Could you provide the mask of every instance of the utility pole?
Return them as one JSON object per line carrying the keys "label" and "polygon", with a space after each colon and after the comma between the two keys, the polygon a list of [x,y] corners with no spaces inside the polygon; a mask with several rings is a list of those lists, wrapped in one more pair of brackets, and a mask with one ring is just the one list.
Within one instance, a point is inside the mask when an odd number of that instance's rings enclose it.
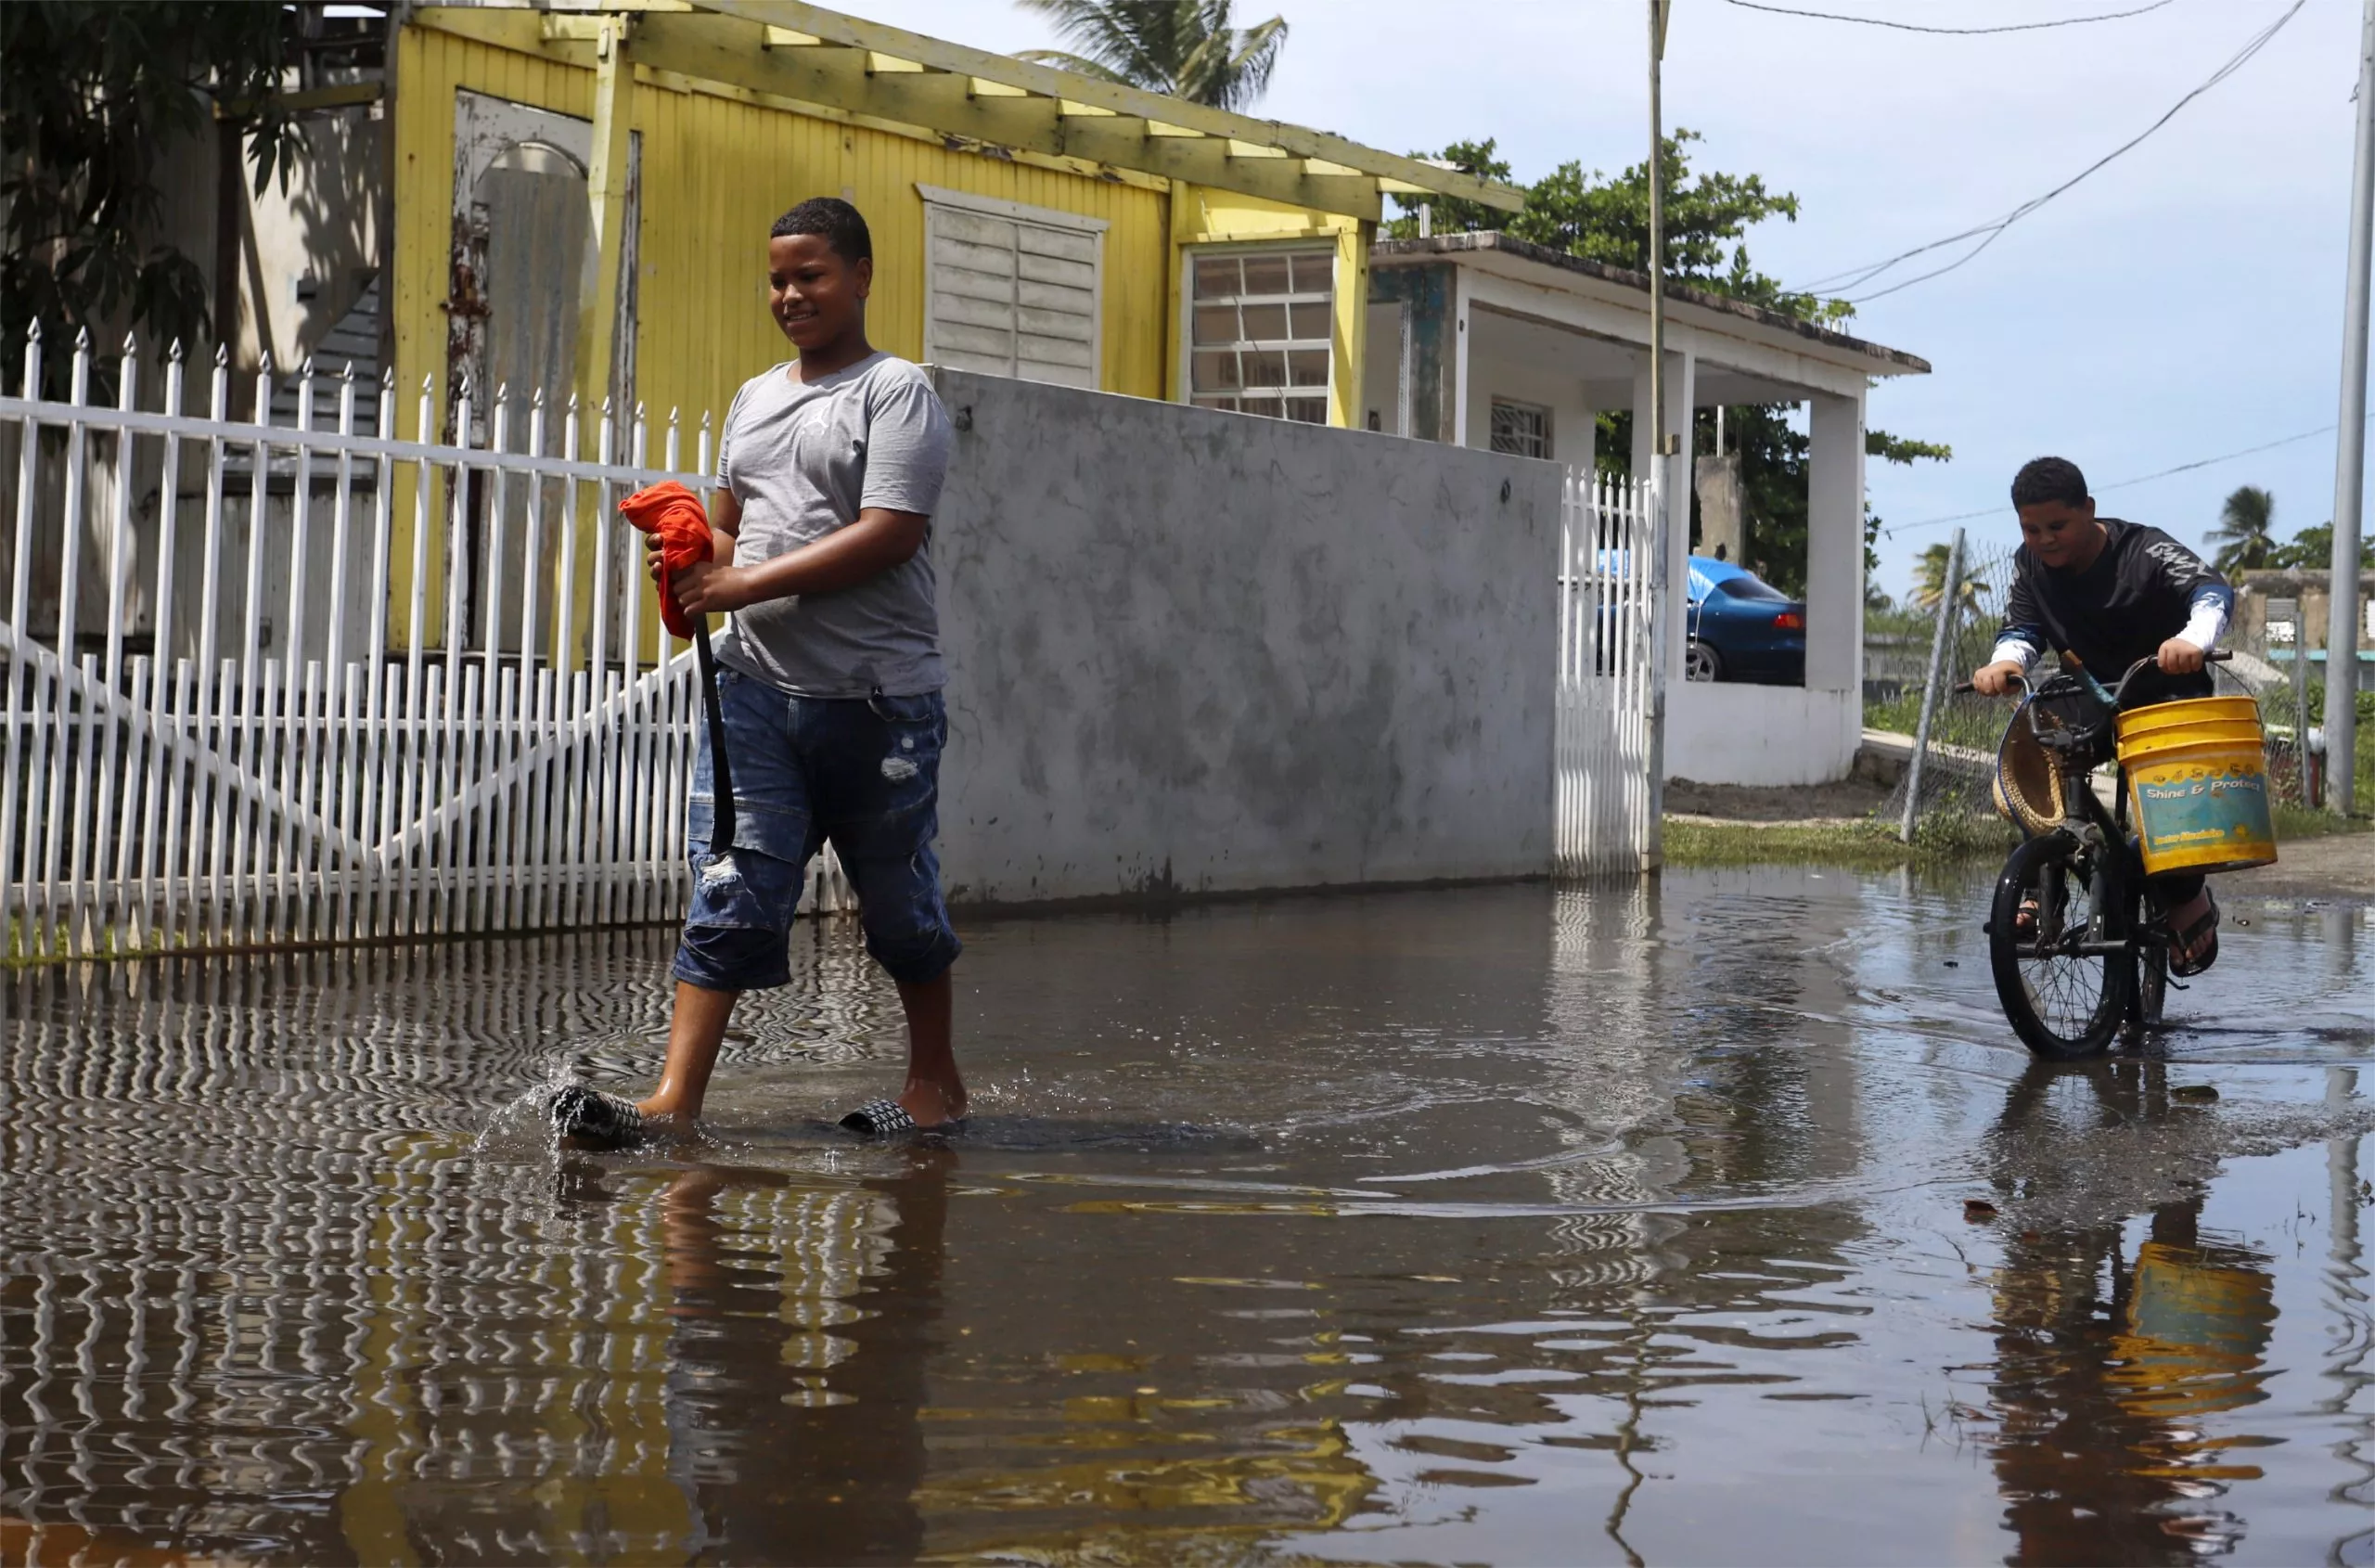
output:
{"label": "utility pole", "polygon": [[[1663,354],[1664,319],[1662,238],[1663,216],[1662,187],[1662,61],[1671,0],[1650,0],[1650,46],[1649,74],[1650,146],[1647,163],[1649,193],[1650,382],[1650,433],[1654,474],[1662,475],[1662,464],[1666,455],[1663,396]],[[2368,0],[2370,16],[2375,16],[2375,0]]]}
{"label": "utility pole", "polygon": [[2375,0],[2366,0],[2362,23],[2339,421],[2326,670],[2327,801],[2336,814],[2347,816],[2354,807],[2359,598],[2357,591],[2362,531],[2369,341],[2370,227],[2375,225]]}
{"label": "utility pole", "polygon": [[[1664,428],[1664,342],[1662,84],[1662,66],[1671,0],[1649,0],[1650,46],[1649,77],[1650,147],[1647,164],[1649,194],[1650,356],[1650,482],[1654,519],[1648,591],[1654,616],[1648,755],[1648,820],[1643,869],[1653,869],[1662,860],[1665,727],[1672,632],[1667,618],[1675,612],[1669,601],[1670,515],[1667,453],[1669,439]],[[2367,1],[2375,16],[2375,0]]]}

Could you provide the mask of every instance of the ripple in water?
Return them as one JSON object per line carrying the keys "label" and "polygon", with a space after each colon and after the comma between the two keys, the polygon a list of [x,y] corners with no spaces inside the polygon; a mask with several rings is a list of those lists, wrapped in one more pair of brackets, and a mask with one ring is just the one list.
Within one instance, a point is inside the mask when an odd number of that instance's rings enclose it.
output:
{"label": "ripple in water", "polygon": [[[630,1092],[657,1068],[668,1005],[666,931],[23,973],[0,996],[0,1558],[106,1560],[149,1552],[314,1562],[630,1560],[1432,1561],[1762,1560],[1778,1540],[1826,1557],[1933,1558],[1946,1522],[1972,1557],[2186,1561],[2211,1550],[2304,1561],[2366,1558],[2366,1150],[2364,984],[2332,922],[2254,923],[2189,1007],[2232,1009],[2159,1060],[2076,1073],[2029,1071],[1991,1014],[1963,889],[1734,872],[1620,891],[1500,890],[1244,905],[1163,919],[1001,920],[969,932],[959,1001],[977,1130],[941,1147],[863,1145],[831,1133],[830,1114],[896,1079],[897,1004],[845,923],[802,928],[792,985],[738,1014],[706,1137],[594,1158],[553,1149],[542,1108],[571,1076]],[[2308,1030],[2251,1014],[2281,995]]]}

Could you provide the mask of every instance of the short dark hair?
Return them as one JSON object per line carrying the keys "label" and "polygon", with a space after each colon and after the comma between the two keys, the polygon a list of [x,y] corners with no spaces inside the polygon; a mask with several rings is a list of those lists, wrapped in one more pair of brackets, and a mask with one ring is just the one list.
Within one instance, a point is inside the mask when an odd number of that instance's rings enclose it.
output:
{"label": "short dark hair", "polygon": [[777,218],[770,229],[770,238],[796,236],[818,236],[824,238],[835,252],[851,263],[872,259],[870,230],[854,205],[836,198],[815,197],[805,199]]}
{"label": "short dark hair", "polygon": [[2028,461],[2019,469],[2010,486],[2010,497],[2016,508],[2049,502],[2060,502],[2073,507],[2085,505],[2090,498],[2084,475],[2074,464],[2059,456],[2040,456]]}

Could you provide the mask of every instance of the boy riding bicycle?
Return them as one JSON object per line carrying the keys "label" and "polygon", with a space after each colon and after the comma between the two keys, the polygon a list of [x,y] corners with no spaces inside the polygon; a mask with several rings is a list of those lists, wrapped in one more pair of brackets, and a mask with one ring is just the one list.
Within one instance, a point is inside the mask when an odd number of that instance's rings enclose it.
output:
{"label": "boy riding bicycle", "polygon": [[[2024,541],[2014,556],[2015,575],[1992,662],[1973,673],[1972,688],[1989,696],[2006,695],[2050,649],[2064,663],[2110,680],[2140,660],[2155,662],[2125,688],[2121,705],[2127,709],[2214,694],[2205,659],[2226,628],[2233,602],[2232,589],[2218,572],[2164,532],[2114,519],[2099,519],[2081,470],[2063,458],[2032,459],[2018,471],[2010,490]],[[2186,978],[2208,969],[2217,957],[2218,911],[2201,873],[2178,872],[2152,877],[2148,887],[2164,911],[2171,934],[2170,972]]]}

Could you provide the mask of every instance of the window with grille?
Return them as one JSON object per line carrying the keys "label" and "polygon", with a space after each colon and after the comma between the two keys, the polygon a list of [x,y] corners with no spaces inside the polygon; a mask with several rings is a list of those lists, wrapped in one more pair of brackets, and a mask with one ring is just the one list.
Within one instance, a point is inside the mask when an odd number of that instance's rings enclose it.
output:
{"label": "window with grille", "polygon": [[1269,251],[1195,255],[1191,258],[1189,397],[1196,405],[1326,424],[1331,364],[1333,249]]}
{"label": "window with grille", "polygon": [[1547,459],[1552,456],[1550,410],[1543,406],[1496,398],[1490,403],[1490,447],[1493,452]]}
{"label": "window with grille", "polygon": [[956,368],[1093,389],[1098,384],[1103,220],[920,186],[926,214],[926,361]]}

